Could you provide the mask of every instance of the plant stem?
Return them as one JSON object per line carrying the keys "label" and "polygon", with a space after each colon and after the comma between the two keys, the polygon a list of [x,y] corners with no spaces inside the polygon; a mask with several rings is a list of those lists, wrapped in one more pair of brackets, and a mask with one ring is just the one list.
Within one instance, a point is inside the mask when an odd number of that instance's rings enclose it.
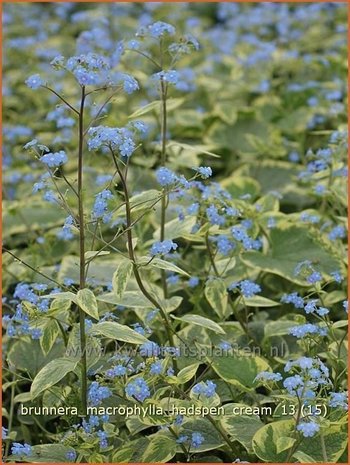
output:
{"label": "plant stem", "polygon": [[[162,79],[160,80],[161,92],[161,166],[165,166],[166,162],[166,152],[167,130],[167,89],[166,85]],[[164,241],[165,237],[166,207],[167,209],[167,196],[163,195],[161,202],[161,207],[160,230],[160,241]],[[161,276],[164,298],[167,298],[168,292],[165,270],[161,270]]]}
{"label": "plant stem", "polygon": [[325,444],[324,437],[323,433],[320,434],[320,439],[322,451],[323,459],[326,464],[328,462],[328,458]]}
{"label": "plant stem", "polygon": [[[133,270],[135,278],[139,288],[145,297],[151,302],[154,307],[159,309],[161,313],[164,320],[168,338],[171,345],[175,346],[171,325],[169,318],[166,312],[153,296],[151,295],[145,287],[138,269],[134,252],[132,234],[132,227],[131,229],[132,221],[131,214],[130,199],[127,185],[125,177],[121,171],[115,156],[114,152],[112,150],[112,156],[118,172],[121,181],[125,199],[126,217],[127,242],[128,246],[128,251],[129,257],[133,265]],[[178,372],[176,360],[173,360],[174,369]]]}
{"label": "plant stem", "polygon": [[[79,135],[78,158],[78,185],[77,189],[78,197],[79,238],[79,289],[81,290],[85,288],[85,232],[84,215],[83,194],[83,154],[84,132],[84,114],[85,92],[85,87],[82,85],[81,101],[79,115]],[[81,359],[81,399],[83,415],[87,415],[87,368],[86,345],[85,322],[85,315],[83,310],[79,308],[80,341]]]}
{"label": "plant stem", "polygon": [[[10,406],[9,413],[8,430],[8,434],[10,434],[12,430],[12,427],[14,415],[14,411],[15,401],[14,403],[15,394],[16,382],[15,384],[16,379],[16,375],[14,371],[13,374],[11,389]],[[8,456],[10,444],[10,443],[9,439],[6,443],[4,457],[4,461],[6,461]]]}

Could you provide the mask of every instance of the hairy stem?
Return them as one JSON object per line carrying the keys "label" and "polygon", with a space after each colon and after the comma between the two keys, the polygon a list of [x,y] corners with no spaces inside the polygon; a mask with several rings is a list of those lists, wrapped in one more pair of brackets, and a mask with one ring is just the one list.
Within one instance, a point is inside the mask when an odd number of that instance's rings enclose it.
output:
{"label": "hairy stem", "polygon": [[[165,166],[166,162],[166,153],[167,131],[167,90],[166,85],[162,79],[160,80],[161,92],[161,166]],[[165,237],[166,207],[167,209],[167,196],[163,195],[161,202],[161,207],[160,230],[160,241],[164,241]],[[167,298],[168,292],[165,270],[161,270],[161,276],[164,298]]]}
{"label": "hairy stem", "polygon": [[[79,116],[79,134],[78,157],[78,186],[77,190],[78,196],[78,207],[79,229],[79,289],[81,290],[85,288],[86,275],[85,274],[85,229],[84,216],[83,193],[83,154],[84,132],[84,114],[85,92],[85,88],[83,85],[82,89]],[[87,368],[86,345],[85,322],[85,315],[83,310],[79,308],[80,343],[81,357],[81,399],[83,415],[87,415]]]}
{"label": "hairy stem", "polygon": [[[132,224],[130,201],[130,199],[127,185],[126,180],[119,166],[115,156],[114,152],[112,151],[113,158],[121,181],[125,199],[126,215],[127,242],[128,246],[128,251],[129,257],[132,262],[134,275],[139,288],[145,297],[151,302],[154,307],[159,309],[163,317],[168,338],[171,345],[175,346],[171,325],[169,318],[166,312],[153,296],[147,290],[144,285],[136,262],[136,258],[134,253],[131,224]],[[174,368],[177,372],[177,365],[176,360],[173,360]]]}

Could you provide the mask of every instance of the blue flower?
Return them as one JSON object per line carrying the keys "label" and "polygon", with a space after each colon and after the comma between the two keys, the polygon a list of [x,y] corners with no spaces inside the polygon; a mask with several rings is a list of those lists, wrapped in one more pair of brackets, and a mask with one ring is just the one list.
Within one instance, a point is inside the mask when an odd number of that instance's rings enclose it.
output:
{"label": "blue flower", "polygon": [[14,455],[24,456],[28,456],[32,455],[32,448],[31,446],[27,444],[13,443],[11,450],[11,453]]}
{"label": "blue flower", "polygon": [[127,384],[126,389],[125,387],[125,392],[129,397],[133,397],[138,400],[142,402],[147,398],[150,397],[150,391],[147,384],[144,379],[141,377],[135,379]]}
{"label": "blue flower", "polygon": [[98,382],[94,381],[90,386],[88,393],[88,400],[91,405],[94,406],[100,405],[103,400],[111,396],[112,394],[109,388],[102,386],[100,386]]}
{"label": "blue flower", "polygon": [[297,425],[297,430],[301,432],[304,437],[312,437],[319,431],[320,427],[320,425],[314,422],[310,421],[311,422],[300,422],[298,426]]}
{"label": "blue flower", "polygon": [[52,168],[60,166],[63,164],[65,164],[68,160],[66,153],[62,150],[61,151],[53,153],[48,153],[44,155],[40,158],[40,161],[47,165],[48,167]]}
{"label": "blue flower", "polygon": [[191,288],[198,286],[199,282],[199,278],[194,276],[195,277],[191,277],[188,281],[188,286]]}
{"label": "blue flower", "polygon": [[148,342],[143,343],[140,347],[139,351],[141,356],[146,357],[151,357],[158,356],[160,353],[160,348],[158,344],[152,341],[148,341]]}
{"label": "blue flower", "polygon": [[113,368],[106,371],[106,376],[112,378],[120,376],[123,376],[127,374],[127,370],[125,366],[121,365],[118,365]]}
{"label": "blue flower", "polygon": [[307,282],[311,283],[309,284],[314,284],[318,282],[322,281],[322,277],[321,273],[317,272],[318,271],[313,271],[307,278]]}
{"label": "blue flower", "polygon": [[224,225],[225,223],[225,217],[219,214],[218,211],[217,207],[214,205],[210,205],[206,210],[207,217],[211,224],[216,225]]}
{"label": "blue flower", "polygon": [[151,77],[152,79],[157,81],[161,81],[161,80],[170,84],[177,84],[179,80],[179,73],[175,70],[168,70],[166,71],[161,71],[152,75]]}
{"label": "blue flower", "polygon": [[249,298],[252,297],[258,293],[261,292],[261,286],[257,284],[252,281],[248,280],[242,280],[241,282],[237,283],[233,283],[229,286],[228,290],[233,290],[238,287],[239,287],[240,291],[245,298]]}
{"label": "blue flower", "polygon": [[3,440],[7,439],[8,435],[8,429],[3,426],[2,427],[2,438]]}
{"label": "blue flower", "polygon": [[341,239],[345,237],[346,235],[346,231],[344,227],[345,226],[338,226],[334,227],[329,233],[328,235],[329,239],[333,241],[337,239]]}
{"label": "blue flower", "polygon": [[200,395],[202,395],[209,398],[214,396],[215,394],[216,388],[216,384],[212,381],[209,380],[204,383],[200,383],[195,385],[192,389],[193,394]]}
{"label": "blue flower", "polygon": [[76,451],[72,450],[66,453],[66,457],[68,461],[74,462],[76,459],[77,455]]}
{"label": "blue flower", "polygon": [[159,241],[154,243],[151,248],[149,253],[153,256],[158,255],[162,255],[170,253],[172,250],[176,250],[179,246],[177,244],[170,240],[166,240],[162,241]]}
{"label": "blue flower", "polygon": [[196,168],[192,168],[197,172],[198,172],[200,176],[204,179],[206,179],[212,176],[212,171],[211,167],[200,167]]}
{"label": "blue flower", "polygon": [[157,361],[153,363],[152,364],[150,370],[150,374],[154,375],[158,375],[162,373],[163,369],[161,361]]}
{"label": "blue flower", "polygon": [[171,185],[175,183],[178,179],[177,175],[172,171],[169,169],[165,167],[160,167],[156,172],[156,178],[159,184],[163,187]]}
{"label": "blue flower", "polygon": [[303,338],[307,336],[314,335],[326,336],[328,331],[327,332],[327,328],[316,325],[315,324],[307,323],[307,324],[295,326],[290,328],[288,333],[298,338]]}
{"label": "blue flower", "polygon": [[330,392],[330,395],[329,406],[335,408],[339,407],[345,410],[348,410],[347,396],[347,392]]}
{"label": "blue flower", "polygon": [[204,441],[205,440],[202,434],[197,432],[193,432],[195,433],[192,433],[191,442],[191,447],[196,448],[198,448]]}
{"label": "blue flower", "polygon": [[92,214],[95,219],[100,219],[102,218],[104,222],[108,222],[110,218],[107,211],[108,207],[107,201],[113,198],[113,195],[111,191],[107,189],[106,189],[95,195],[96,198],[94,203],[93,210]]}
{"label": "blue flower", "polygon": [[136,149],[136,145],[133,139],[134,135],[133,129],[135,129],[132,124],[129,128],[113,128],[105,126],[99,126],[90,128],[88,132],[89,138],[87,142],[89,150],[97,150],[104,147],[113,149],[114,150],[118,150],[123,157],[130,157]]}
{"label": "blue flower", "polygon": [[159,38],[166,34],[170,35],[174,35],[176,31],[175,27],[167,23],[160,21],[158,21],[148,26],[148,30],[151,36],[155,38]]}
{"label": "blue flower", "polygon": [[229,240],[229,239],[226,235],[222,235],[217,237],[216,240],[218,252],[223,255],[226,256],[235,248],[235,244]]}
{"label": "blue flower", "polygon": [[295,308],[302,308],[304,307],[304,303],[303,298],[296,292],[294,292],[290,294],[284,294],[281,299],[281,301],[282,303],[293,304]]}
{"label": "blue flower", "polygon": [[39,74],[34,74],[36,75],[31,75],[25,82],[26,85],[30,88],[34,90],[35,90],[44,85],[44,81],[42,79]]}
{"label": "blue flower", "polygon": [[273,382],[281,381],[282,379],[282,375],[279,373],[274,373],[266,371],[259,372],[255,379],[256,381],[260,380],[267,381],[275,381]]}

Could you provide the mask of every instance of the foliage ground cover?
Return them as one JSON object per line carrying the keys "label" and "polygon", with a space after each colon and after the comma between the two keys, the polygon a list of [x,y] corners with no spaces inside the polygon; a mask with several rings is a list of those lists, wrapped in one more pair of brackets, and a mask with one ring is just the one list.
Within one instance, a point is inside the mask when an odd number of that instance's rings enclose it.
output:
{"label": "foliage ground cover", "polygon": [[182,3],[98,3],[4,4],[3,252],[3,392],[3,462],[68,462],[111,463],[140,462],[277,463],[347,462],[347,223],[346,6],[342,3]]}

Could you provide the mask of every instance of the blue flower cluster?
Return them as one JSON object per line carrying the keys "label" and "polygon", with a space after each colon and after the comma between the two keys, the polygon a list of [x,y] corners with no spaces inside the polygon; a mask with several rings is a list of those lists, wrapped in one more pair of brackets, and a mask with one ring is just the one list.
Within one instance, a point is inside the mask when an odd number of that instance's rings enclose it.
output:
{"label": "blue flower cluster", "polygon": [[102,219],[103,223],[108,223],[111,219],[111,214],[108,210],[108,200],[112,199],[113,195],[111,191],[107,189],[106,189],[96,194],[92,214],[95,219]]}
{"label": "blue flower cluster", "polygon": [[313,437],[320,429],[320,425],[317,423],[313,421],[301,421],[297,426],[297,430],[302,433],[303,437]]}
{"label": "blue flower cluster", "polygon": [[141,377],[139,377],[129,382],[125,388],[125,392],[127,396],[132,397],[141,402],[143,402],[146,398],[150,397],[150,391],[148,386],[145,380]]}
{"label": "blue flower cluster", "polygon": [[232,291],[238,288],[243,296],[243,297],[248,298],[252,297],[261,292],[262,288],[261,290],[261,286],[252,281],[248,280],[241,280],[243,281],[231,283],[229,287],[228,288],[229,291]]}
{"label": "blue flower cluster", "polygon": [[282,379],[282,375],[279,373],[275,373],[267,371],[262,371],[256,376],[255,381],[271,381],[275,382],[283,380]]}
{"label": "blue flower cluster", "polygon": [[209,380],[203,383],[196,384],[192,389],[193,394],[198,395],[202,395],[205,397],[209,398],[214,396],[216,392],[216,385],[213,381]]}
{"label": "blue flower cluster", "polygon": [[321,326],[317,324],[307,323],[306,324],[295,326],[290,328],[289,330],[289,334],[290,334],[298,338],[298,339],[307,337],[311,337],[316,335],[321,336],[325,336],[329,333],[327,327]]}
{"label": "blue flower cluster", "polygon": [[198,448],[204,441],[205,440],[202,434],[198,432],[194,432],[190,438],[188,435],[180,435],[176,441],[178,444],[182,444],[189,443],[190,448]]}
{"label": "blue flower cluster", "polygon": [[134,152],[136,148],[135,137],[137,133],[145,132],[146,128],[143,122],[134,122],[127,127],[121,128],[113,128],[105,126],[99,126],[90,128],[88,132],[89,137],[87,142],[89,150],[110,149],[119,151],[120,155],[124,157],[130,157]]}
{"label": "blue flower cluster", "polygon": [[108,387],[102,386],[96,381],[95,381],[91,383],[91,384],[88,391],[88,400],[90,405],[93,406],[97,406],[101,404],[103,400],[111,396],[113,394],[112,393]]}
{"label": "blue flower cluster", "polygon": [[28,456],[32,455],[32,447],[28,444],[22,444],[15,442],[14,442],[11,449],[11,453],[14,455],[23,456]]}
{"label": "blue flower cluster", "polygon": [[160,255],[164,255],[170,253],[173,249],[174,251],[179,247],[176,243],[171,240],[166,240],[162,241],[158,241],[153,244],[150,250],[150,254],[151,256]]}
{"label": "blue flower cluster", "polygon": [[62,150],[61,151],[53,153],[48,153],[44,155],[40,158],[40,161],[47,165],[47,166],[51,168],[55,168],[60,166],[66,163],[68,160],[66,153]]}

